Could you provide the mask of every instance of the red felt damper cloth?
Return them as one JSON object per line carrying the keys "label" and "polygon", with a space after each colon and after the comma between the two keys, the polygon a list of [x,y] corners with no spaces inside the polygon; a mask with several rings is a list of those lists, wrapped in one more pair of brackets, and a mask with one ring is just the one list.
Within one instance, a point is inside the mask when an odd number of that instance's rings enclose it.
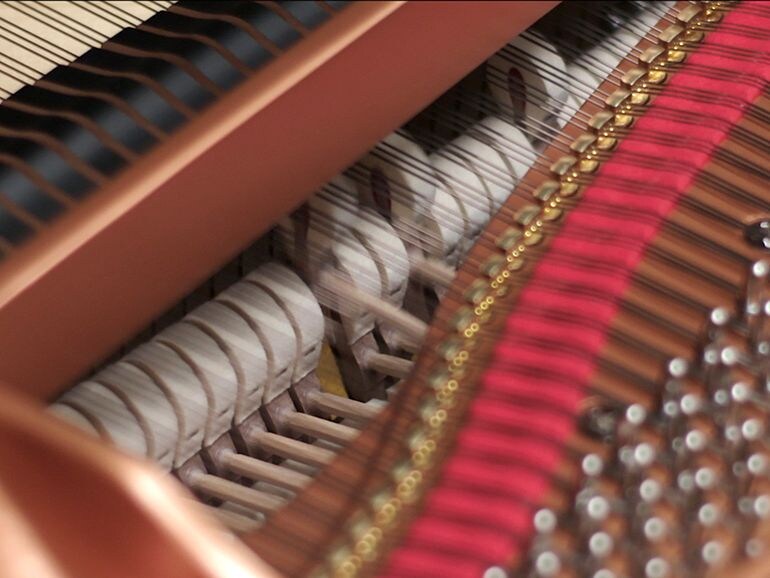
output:
{"label": "red felt damper cloth", "polygon": [[[439,482],[430,490],[421,512],[381,569],[382,577],[480,578],[489,566],[504,565],[522,554],[532,536],[532,515],[549,490],[549,480],[563,457],[562,447],[575,428],[575,418],[620,299],[649,242],[718,145],[761,90],[770,75],[768,34],[739,35],[741,25],[763,32],[770,30],[770,2],[748,2],[731,11],[667,85],[584,193],[581,201],[569,214],[520,295],[495,348],[450,458],[444,462]],[[678,110],[710,121],[702,123],[684,122]],[[672,142],[670,146],[650,140],[663,134]],[[627,183],[644,183],[643,193],[614,177],[621,177]],[[632,162],[635,158],[653,160],[645,163]]]}

